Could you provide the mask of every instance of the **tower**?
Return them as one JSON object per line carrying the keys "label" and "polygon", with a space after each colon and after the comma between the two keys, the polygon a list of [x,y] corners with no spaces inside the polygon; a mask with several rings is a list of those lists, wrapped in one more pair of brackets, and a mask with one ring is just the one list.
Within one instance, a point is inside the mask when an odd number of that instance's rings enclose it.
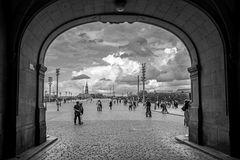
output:
{"label": "tower", "polygon": [[86,82],[85,90],[85,94],[89,94],[88,89],[88,83]]}

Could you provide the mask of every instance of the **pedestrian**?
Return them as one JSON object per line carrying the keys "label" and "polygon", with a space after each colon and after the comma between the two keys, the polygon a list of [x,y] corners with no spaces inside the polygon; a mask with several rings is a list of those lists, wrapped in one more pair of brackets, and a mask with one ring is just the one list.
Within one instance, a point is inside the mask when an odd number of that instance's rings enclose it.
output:
{"label": "pedestrian", "polygon": [[166,107],[166,102],[164,100],[161,104],[162,112],[163,114],[168,113],[167,106]]}
{"label": "pedestrian", "polygon": [[127,104],[127,99],[124,99],[124,106],[128,105]]}
{"label": "pedestrian", "polygon": [[61,103],[58,98],[56,99],[57,111],[59,111],[59,107],[61,106]]}
{"label": "pedestrian", "polygon": [[74,105],[74,123],[76,126],[76,121],[78,117],[78,121],[81,126],[82,122],[81,117],[83,114],[83,107],[81,102],[80,104],[78,100],[76,103],[76,105]]}
{"label": "pedestrian", "polygon": [[133,101],[133,108],[135,112],[136,106],[137,108],[136,102],[137,101]]}
{"label": "pedestrian", "polygon": [[112,100],[110,100],[109,105],[110,110],[112,110],[112,107],[113,103],[112,105]]}
{"label": "pedestrian", "polygon": [[132,101],[129,100],[128,102],[129,104],[129,110],[132,111]]}
{"label": "pedestrian", "polygon": [[157,106],[159,110],[160,107],[160,101],[157,101]]}
{"label": "pedestrian", "polygon": [[96,104],[97,106],[97,111],[101,111],[101,107],[102,105],[100,100],[98,100]]}
{"label": "pedestrian", "polygon": [[177,109],[178,107],[178,103],[175,99],[174,101],[174,108]]}
{"label": "pedestrian", "polygon": [[[184,112],[184,125],[187,129],[189,125],[189,112],[190,104],[190,100],[185,100],[184,103],[183,107],[181,108]],[[187,134],[184,136],[188,136],[188,132]]]}
{"label": "pedestrian", "polygon": [[150,99],[147,99],[146,104],[146,117],[152,117],[151,110],[151,104],[149,100]]}

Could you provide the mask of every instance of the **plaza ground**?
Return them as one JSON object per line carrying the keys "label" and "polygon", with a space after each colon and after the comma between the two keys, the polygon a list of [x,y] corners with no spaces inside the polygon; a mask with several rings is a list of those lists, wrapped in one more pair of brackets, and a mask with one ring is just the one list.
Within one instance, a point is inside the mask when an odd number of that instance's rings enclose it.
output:
{"label": "plaza ground", "polygon": [[183,117],[168,114],[164,114],[157,112],[152,112],[152,118],[145,118],[145,108],[141,105],[134,111],[129,111],[127,106],[120,104],[114,104],[112,110],[109,110],[108,104],[108,100],[103,100],[103,112],[96,112],[96,101],[92,102],[83,102],[84,110],[83,121],[83,125],[74,125],[73,120],[73,108],[74,102],[63,104],[58,112],[54,103],[52,103],[47,105],[46,121],[47,121],[47,134],[53,136],[58,137],[58,139],[48,150],[44,150],[41,154],[38,154],[31,159],[50,160],[58,159],[56,160],[87,159],[109,159],[124,160],[129,159],[133,160],[150,159],[155,160],[159,159],[164,160],[209,160],[213,159],[212,157],[186,145],[182,144],[175,140],[174,136],[186,134],[186,129],[183,125]]}

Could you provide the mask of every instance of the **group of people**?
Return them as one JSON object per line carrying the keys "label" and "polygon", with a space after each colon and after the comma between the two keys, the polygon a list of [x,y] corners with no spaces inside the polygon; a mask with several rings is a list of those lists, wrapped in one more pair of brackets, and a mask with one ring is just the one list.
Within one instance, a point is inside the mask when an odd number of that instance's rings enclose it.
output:
{"label": "group of people", "polygon": [[137,106],[137,102],[135,101],[133,101],[129,100],[128,103],[129,111],[130,111],[134,110],[134,112]]}
{"label": "group of people", "polygon": [[[102,111],[102,107],[103,108],[101,100],[98,100],[96,104],[97,106],[97,111]],[[109,103],[109,109],[112,110],[113,102],[113,100],[110,100]]]}
{"label": "group of people", "polygon": [[162,109],[162,113],[169,113],[167,109],[168,108],[172,107],[171,106],[176,109],[177,107],[178,109],[178,102],[175,100],[171,102],[165,101],[156,101],[154,106],[154,110],[161,108]]}
{"label": "group of people", "polygon": [[[82,116],[84,111],[82,103],[81,104],[78,100],[74,106],[74,124],[76,124],[78,118],[78,122],[80,125],[83,124],[81,116]],[[189,123],[189,116],[190,100],[185,100],[183,107],[181,108],[184,112],[184,126],[188,127]],[[152,117],[151,108],[151,101],[150,103],[149,99],[146,99],[145,105],[146,111],[146,117]],[[132,106],[135,111],[137,104],[137,103],[133,101],[129,101],[129,110],[132,110]],[[158,106],[161,106],[163,114],[164,113],[168,113],[167,108],[165,103],[162,103]],[[97,104],[97,111],[102,111],[102,103],[99,99],[96,104]],[[109,102],[109,106],[110,110],[112,110],[113,102],[111,99]],[[185,135],[188,136],[188,134]]]}
{"label": "group of people", "polygon": [[56,98],[55,100],[57,108],[57,110],[58,112],[62,104],[62,102],[63,100],[63,103],[67,103],[69,101],[65,99]]}

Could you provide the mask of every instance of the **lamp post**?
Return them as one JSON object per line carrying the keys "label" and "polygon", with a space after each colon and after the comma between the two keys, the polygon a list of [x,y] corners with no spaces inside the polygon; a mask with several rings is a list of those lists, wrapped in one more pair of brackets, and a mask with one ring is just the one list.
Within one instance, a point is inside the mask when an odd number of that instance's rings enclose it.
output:
{"label": "lamp post", "polygon": [[45,90],[44,102],[46,102],[47,96],[47,90]]}
{"label": "lamp post", "polygon": [[56,78],[57,82],[56,87],[56,96],[58,99],[58,79],[60,72],[60,68],[57,68],[56,71]]}
{"label": "lamp post", "polygon": [[48,77],[49,91],[49,103],[50,101],[51,93],[51,89],[52,81],[53,81],[52,77]]}
{"label": "lamp post", "polygon": [[143,89],[143,105],[145,105],[145,84],[146,76],[145,78],[146,68],[146,63],[143,63],[142,66],[142,75]]}
{"label": "lamp post", "polygon": [[45,95],[44,100],[45,108],[47,108],[47,90],[45,90]]}
{"label": "lamp post", "polygon": [[137,77],[137,106],[139,102],[139,83],[140,85],[139,78],[139,74]]}

